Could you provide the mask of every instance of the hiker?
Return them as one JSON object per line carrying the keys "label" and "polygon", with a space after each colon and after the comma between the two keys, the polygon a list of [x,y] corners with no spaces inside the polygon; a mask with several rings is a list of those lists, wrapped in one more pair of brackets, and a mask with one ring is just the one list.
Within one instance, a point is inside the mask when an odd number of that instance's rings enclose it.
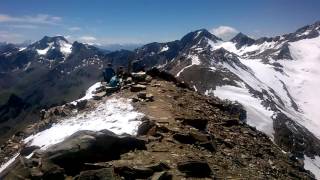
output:
{"label": "hiker", "polygon": [[120,85],[120,80],[118,76],[116,75],[114,76],[110,79],[109,86],[115,88],[119,87]]}
{"label": "hiker", "polygon": [[108,63],[107,68],[106,67],[103,73],[104,80],[108,83],[109,83],[112,77],[115,76],[115,72],[112,67],[112,64],[110,63]]}

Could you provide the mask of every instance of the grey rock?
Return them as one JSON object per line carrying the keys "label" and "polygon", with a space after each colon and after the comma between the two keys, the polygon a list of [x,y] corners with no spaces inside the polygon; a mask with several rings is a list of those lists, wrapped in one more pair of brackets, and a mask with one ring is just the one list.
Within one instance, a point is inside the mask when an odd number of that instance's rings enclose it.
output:
{"label": "grey rock", "polygon": [[132,92],[137,92],[146,90],[146,86],[144,85],[138,84],[136,85],[132,85],[130,89]]}

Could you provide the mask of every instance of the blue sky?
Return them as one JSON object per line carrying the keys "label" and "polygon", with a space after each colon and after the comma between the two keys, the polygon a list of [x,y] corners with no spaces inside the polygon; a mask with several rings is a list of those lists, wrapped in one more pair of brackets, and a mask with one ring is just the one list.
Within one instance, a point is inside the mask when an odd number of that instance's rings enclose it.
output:
{"label": "blue sky", "polygon": [[159,1],[145,0],[54,0],[1,0],[0,5],[0,41],[19,42],[26,40],[37,40],[46,35],[52,36],[57,35],[63,35],[72,40],[102,44],[127,43],[145,43],[155,41],[167,41],[179,39],[187,33],[201,28],[205,28],[227,38],[237,32],[240,31],[253,37],[270,36],[291,32],[304,25],[313,23],[320,19],[320,0],[314,0],[206,0],[163,0]]}

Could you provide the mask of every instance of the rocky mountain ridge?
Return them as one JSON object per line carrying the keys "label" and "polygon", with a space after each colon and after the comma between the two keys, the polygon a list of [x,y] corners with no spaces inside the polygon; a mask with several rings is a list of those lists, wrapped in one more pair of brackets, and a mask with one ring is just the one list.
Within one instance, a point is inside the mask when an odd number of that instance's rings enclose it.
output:
{"label": "rocky mountain ridge", "polygon": [[[308,171],[304,170],[302,161],[296,160],[292,155],[284,153],[264,134],[249,126],[244,123],[246,113],[241,105],[237,105],[211,97],[201,95],[168,73],[153,69],[147,75],[141,74],[136,74],[127,79],[121,90],[111,94],[110,90],[101,87],[96,89],[96,95],[90,100],[80,101],[75,105],[71,103],[50,109],[43,113],[42,121],[31,126],[12,138],[4,148],[14,154],[20,151],[20,155],[16,155],[6,169],[1,168],[1,177],[5,179],[25,178],[56,179],[86,179],[90,178],[103,179],[191,179],[195,178],[202,179],[224,178],[281,179],[311,179],[315,177]],[[74,116],[75,110],[80,111],[75,113],[95,111],[98,104],[107,102],[115,98],[131,98],[135,110],[143,114],[143,118],[139,118],[140,124],[134,136],[123,134],[119,137],[112,133],[114,129],[99,131],[79,131],[56,144],[52,144],[46,148],[34,146],[32,141],[25,144],[23,139],[29,135],[40,138],[44,133]],[[113,119],[111,123],[116,123],[121,120],[121,116]],[[94,119],[87,119],[93,123]],[[1,156],[3,161],[3,152]],[[126,117],[122,114],[122,118]]]}
{"label": "rocky mountain ridge", "polygon": [[[320,51],[318,47],[320,26],[318,22],[299,29],[294,33],[268,38],[267,37],[254,40],[243,34],[238,34],[232,41],[223,41],[206,30],[202,29],[189,33],[179,40],[165,43],[153,43],[142,46],[134,51],[118,51],[105,54],[94,48],[80,43],[73,43],[72,51],[78,48],[65,59],[58,54],[58,61],[53,61],[45,55],[39,55],[36,49],[22,55],[16,52],[11,56],[0,55],[6,59],[12,58],[16,64],[14,69],[12,66],[10,73],[3,73],[0,84],[6,90],[8,85],[6,81],[13,82],[13,86],[22,87],[27,85],[19,83],[24,82],[33,83],[25,78],[32,79],[39,74],[45,78],[39,80],[35,78],[36,86],[29,88],[22,93],[17,93],[19,97],[29,104],[39,103],[45,105],[59,103],[63,104],[63,100],[72,101],[81,95],[80,89],[84,90],[99,79],[101,70],[107,62],[112,62],[117,66],[121,65],[125,67],[132,63],[132,69],[136,70],[142,67],[150,68],[155,66],[164,69],[187,83],[195,90],[202,94],[240,102],[247,112],[247,123],[265,133],[284,150],[292,153],[301,160],[311,161],[316,168],[320,150],[317,116],[319,117],[317,109],[317,94],[319,82],[317,64]],[[14,91],[9,90],[0,95],[6,97]],[[27,67],[29,59],[36,59]],[[48,42],[46,46],[38,49],[43,50],[49,47]],[[17,77],[23,77],[15,84]],[[11,126],[4,124],[4,130]],[[46,93],[40,91],[39,89],[45,89]],[[51,99],[55,96],[59,99]],[[5,68],[10,67],[4,64]],[[1,61],[0,63],[11,61]],[[43,82],[39,86],[38,82]]]}

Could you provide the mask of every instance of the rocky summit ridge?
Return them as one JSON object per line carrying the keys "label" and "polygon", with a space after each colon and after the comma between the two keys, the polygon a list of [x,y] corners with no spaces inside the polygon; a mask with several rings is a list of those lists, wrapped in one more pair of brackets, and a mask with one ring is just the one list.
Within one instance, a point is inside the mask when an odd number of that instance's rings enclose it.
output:
{"label": "rocky summit ridge", "polygon": [[[41,113],[41,121],[28,127],[15,135],[1,147],[0,159],[3,163],[13,156],[12,162],[1,173],[2,179],[121,179],[194,179],[221,179],[225,178],[234,179],[314,179],[314,175],[303,168],[303,161],[299,161],[289,153],[284,152],[270,140],[268,136],[245,123],[246,112],[241,105],[202,95],[170,74],[154,68],[146,73],[137,73],[126,79],[121,89],[112,89],[103,85],[96,89],[92,98],[51,108]],[[111,99],[118,99],[122,98],[131,99],[132,109],[144,115],[134,120],[140,123],[133,134],[124,134],[118,135],[112,132],[117,130],[111,127],[107,130],[93,131],[85,130],[79,131],[66,138],[61,142],[49,146],[45,149],[24,142],[27,137],[38,134],[80,113],[94,111],[99,103],[106,102]]]}

